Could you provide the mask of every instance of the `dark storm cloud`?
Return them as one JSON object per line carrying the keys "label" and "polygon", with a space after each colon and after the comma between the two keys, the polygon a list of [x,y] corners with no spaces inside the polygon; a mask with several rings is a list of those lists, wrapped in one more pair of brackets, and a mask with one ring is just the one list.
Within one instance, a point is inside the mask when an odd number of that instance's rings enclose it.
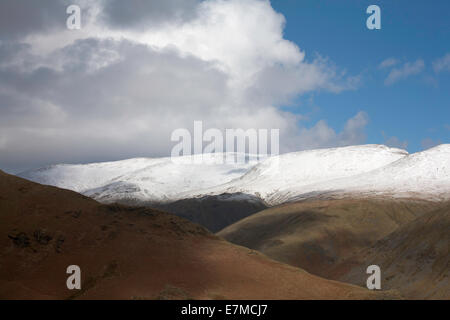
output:
{"label": "dark storm cloud", "polygon": [[68,0],[0,0],[0,39],[3,40],[20,38],[27,35],[48,30],[54,28],[65,28],[67,16],[66,11],[67,6],[72,3]]}
{"label": "dark storm cloud", "polygon": [[195,18],[196,14],[196,7],[201,0],[130,0],[126,1],[120,0],[106,0],[101,14],[103,21],[109,26],[113,28],[144,28],[156,26],[166,23],[186,21]]}

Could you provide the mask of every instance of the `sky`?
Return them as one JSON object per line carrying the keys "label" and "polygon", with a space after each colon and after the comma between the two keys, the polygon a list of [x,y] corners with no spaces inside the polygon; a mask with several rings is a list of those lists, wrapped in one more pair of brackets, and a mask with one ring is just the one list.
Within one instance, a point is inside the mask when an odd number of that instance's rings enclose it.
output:
{"label": "sky", "polygon": [[[274,0],[271,5],[286,18],[285,38],[297,43],[304,50],[312,56],[316,52],[327,57],[337,65],[353,75],[360,75],[361,82],[357,89],[342,92],[338,94],[318,94],[314,92],[298,99],[295,110],[299,112],[306,106],[318,108],[311,115],[311,125],[320,119],[326,119],[330,126],[337,129],[341,127],[343,122],[358,110],[363,110],[368,114],[369,120],[366,127],[367,143],[383,143],[407,149],[410,152],[417,152],[440,143],[448,143],[450,139],[450,69],[449,65],[450,57],[450,2],[445,0],[429,1],[414,0],[378,1],[351,0],[341,1],[302,0]],[[381,10],[381,30],[370,30],[366,28],[365,21],[369,15],[365,13],[367,7],[372,4],[377,4]],[[442,65],[435,63],[445,61]]]}
{"label": "sky", "polygon": [[[444,0],[426,1],[301,0],[164,0],[103,0],[99,1],[81,0],[1,0],[0,5],[0,169],[13,173],[57,163],[83,163],[118,160],[135,157],[170,155],[174,143],[170,141],[171,133],[178,128],[192,129],[195,120],[202,120],[205,128],[280,129],[280,152],[371,143],[384,144],[417,152],[441,143],[448,143],[450,136],[450,20],[448,16],[450,2]],[[381,30],[369,30],[366,26],[367,6],[377,4],[381,10]],[[68,30],[66,8],[72,4],[81,6],[81,30]]]}

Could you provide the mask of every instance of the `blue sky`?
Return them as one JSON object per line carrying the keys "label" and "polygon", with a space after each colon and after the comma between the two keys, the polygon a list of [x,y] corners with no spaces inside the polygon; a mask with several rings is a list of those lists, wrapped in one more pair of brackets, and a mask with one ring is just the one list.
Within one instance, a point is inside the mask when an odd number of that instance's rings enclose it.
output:
{"label": "blue sky", "polygon": [[[294,42],[306,53],[306,59],[313,59],[316,53],[329,58],[340,69],[345,69],[349,75],[361,76],[357,90],[345,91],[337,94],[325,92],[314,93],[297,99],[294,107],[288,107],[311,117],[304,125],[313,124],[320,119],[326,119],[329,125],[338,131],[342,128],[346,120],[361,110],[366,111],[370,119],[367,129],[367,143],[382,143],[393,137],[397,137],[400,142],[407,142],[409,152],[419,151],[433,143],[450,143],[450,70],[435,72],[433,68],[433,62],[450,52],[450,1],[443,0],[429,1],[372,1],[350,0],[343,1],[325,0],[273,0],[272,5],[275,10],[283,14],[286,19],[285,38]],[[414,63],[420,59],[424,61],[424,67],[422,71],[399,80],[391,84],[384,84],[388,74],[395,68],[402,69],[405,63]],[[369,30],[366,26],[366,8],[373,3],[381,8],[381,30]],[[390,58],[396,59],[397,64],[389,68],[379,68],[380,62]]]}

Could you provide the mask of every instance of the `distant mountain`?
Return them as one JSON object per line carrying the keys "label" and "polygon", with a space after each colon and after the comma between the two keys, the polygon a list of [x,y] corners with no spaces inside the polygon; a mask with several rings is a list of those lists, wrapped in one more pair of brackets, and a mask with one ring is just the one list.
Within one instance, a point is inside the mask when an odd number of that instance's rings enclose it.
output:
{"label": "distant mountain", "polygon": [[[309,186],[323,182],[341,178],[352,177],[385,166],[408,156],[407,151],[378,145],[365,145],[359,146],[305,151],[285,154],[268,158],[258,163],[254,157],[248,163],[227,163],[217,164],[209,162],[195,163],[202,155],[178,157],[175,162],[170,158],[142,158],[111,162],[76,165],[56,165],[20,173],[20,177],[40,183],[68,189],[79,192],[106,203],[119,201],[168,202],[207,195],[214,195],[239,193],[256,196],[271,204],[282,203],[295,189],[298,194],[311,190]],[[213,159],[222,159],[227,154],[212,154]]]}
{"label": "distant mountain", "polygon": [[[308,199],[331,199],[382,196],[394,198],[417,198],[437,201],[450,199],[450,145],[442,145],[429,150],[409,155],[406,151],[379,145],[363,145],[347,147],[304,151],[284,154],[257,161],[253,156],[248,163],[227,163],[217,164],[212,161],[196,163],[201,155],[180,157],[175,159],[167,158],[142,158],[112,162],[81,165],[56,165],[41,169],[24,172],[18,176],[37,182],[74,190],[104,203],[118,202],[122,203],[162,207],[166,210],[199,222],[214,231],[218,230],[265,207]],[[213,154],[211,159],[222,159],[226,154]],[[223,216],[232,211],[240,213],[235,215]]]}
{"label": "distant mountain", "polygon": [[[211,159],[197,164],[196,161],[201,160],[201,155],[179,157],[174,161],[170,158],[140,158],[111,162],[76,165],[61,164],[24,172],[18,176],[39,183],[67,189],[82,193],[105,203],[120,201],[149,202],[167,202],[182,199],[184,193],[215,186],[238,178],[252,167],[255,163],[222,163],[226,154],[211,154]],[[215,164],[216,159],[219,164]]]}
{"label": "distant mountain", "polygon": [[[356,176],[383,167],[408,156],[406,151],[379,145],[363,145],[328,149],[311,150],[284,154],[269,158],[255,166],[239,178],[211,189],[202,191],[198,193],[220,194],[225,193],[234,193],[238,192],[258,196],[271,206],[290,201],[293,196],[316,191],[311,185],[327,185],[329,181],[341,178],[351,178]],[[190,195],[195,196],[195,193]]]}
{"label": "distant mountain", "polygon": [[162,209],[201,224],[211,231],[215,232],[247,216],[266,208],[264,201],[255,196],[240,194],[206,195],[186,199],[184,195],[195,190],[202,190],[238,178],[256,164],[254,158],[247,156],[248,163],[229,163],[225,161],[227,156],[236,156],[236,154],[218,154],[210,154],[208,159],[198,164],[197,161],[202,160],[201,155],[179,157],[174,161],[170,158],[139,158],[113,162],[97,163],[81,165],[55,165],[22,173],[19,176],[36,182],[68,189],[82,193],[103,203],[112,203],[116,202],[129,205],[142,205]]}
{"label": "distant mountain", "polygon": [[396,161],[389,164],[368,172],[345,178],[331,180],[321,183],[312,184],[305,187],[291,186],[285,191],[289,201],[293,201],[310,198],[313,193],[316,197],[321,195],[330,196],[328,195],[343,196],[387,196],[397,198],[419,198],[433,200],[445,200],[450,199],[450,144],[442,145],[420,152],[403,157]]}
{"label": "distant mountain", "polygon": [[[397,297],[396,295],[374,292],[356,286],[328,280],[310,274],[300,269],[276,262],[252,250],[233,245],[216,237],[203,228],[179,217],[148,208],[130,207],[119,205],[102,205],[91,199],[71,191],[41,185],[0,172],[0,299],[379,299]],[[66,270],[69,265],[78,265],[81,269],[82,284],[80,290],[69,291],[66,286],[67,275]]]}

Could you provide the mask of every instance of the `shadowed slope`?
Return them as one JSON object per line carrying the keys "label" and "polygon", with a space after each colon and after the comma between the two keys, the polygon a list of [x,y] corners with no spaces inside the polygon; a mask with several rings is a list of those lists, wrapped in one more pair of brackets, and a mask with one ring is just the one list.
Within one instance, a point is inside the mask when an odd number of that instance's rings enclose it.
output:
{"label": "shadowed slope", "polygon": [[267,208],[264,202],[260,199],[254,196],[242,194],[223,194],[215,196],[205,196],[200,198],[184,199],[170,203],[160,204],[155,204],[151,206],[165,211],[187,219],[190,221],[197,223],[205,227],[212,232],[216,232],[242,219]]}
{"label": "shadowed slope", "polygon": [[450,205],[443,208],[423,215],[411,222],[402,226],[394,232],[376,243],[373,247],[363,250],[353,257],[336,267],[333,277],[356,284],[364,286],[366,281],[365,277],[361,277],[361,273],[368,265],[375,264],[381,268],[382,282],[382,289],[387,290],[394,288],[399,289],[407,298],[422,299],[450,299]]}
{"label": "shadowed slope", "polygon": [[[385,294],[376,293],[354,286],[323,279],[296,268],[273,261],[256,252],[230,244],[216,237],[201,227],[178,217],[151,209],[127,207],[118,205],[101,205],[94,201],[71,191],[40,185],[0,172],[0,299],[39,299],[43,298],[62,299],[74,298],[83,299],[183,299],[187,298],[206,299],[224,298],[233,299],[311,299],[386,298]],[[69,291],[66,287],[66,268],[70,265],[79,265],[82,271],[82,290]]]}
{"label": "shadowed slope", "polygon": [[425,201],[380,199],[358,199],[307,201],[274,207],[253,215],[230,226],[221,231],[218,235],[233,243],[257,250],[278,261],[300,267],[312,273],[325,277],[329,277],[329,273],[338,263],[351,256],[363,248],[367,248],[402,225],[414,219],[425,212],[435,209],[439,204]]}

